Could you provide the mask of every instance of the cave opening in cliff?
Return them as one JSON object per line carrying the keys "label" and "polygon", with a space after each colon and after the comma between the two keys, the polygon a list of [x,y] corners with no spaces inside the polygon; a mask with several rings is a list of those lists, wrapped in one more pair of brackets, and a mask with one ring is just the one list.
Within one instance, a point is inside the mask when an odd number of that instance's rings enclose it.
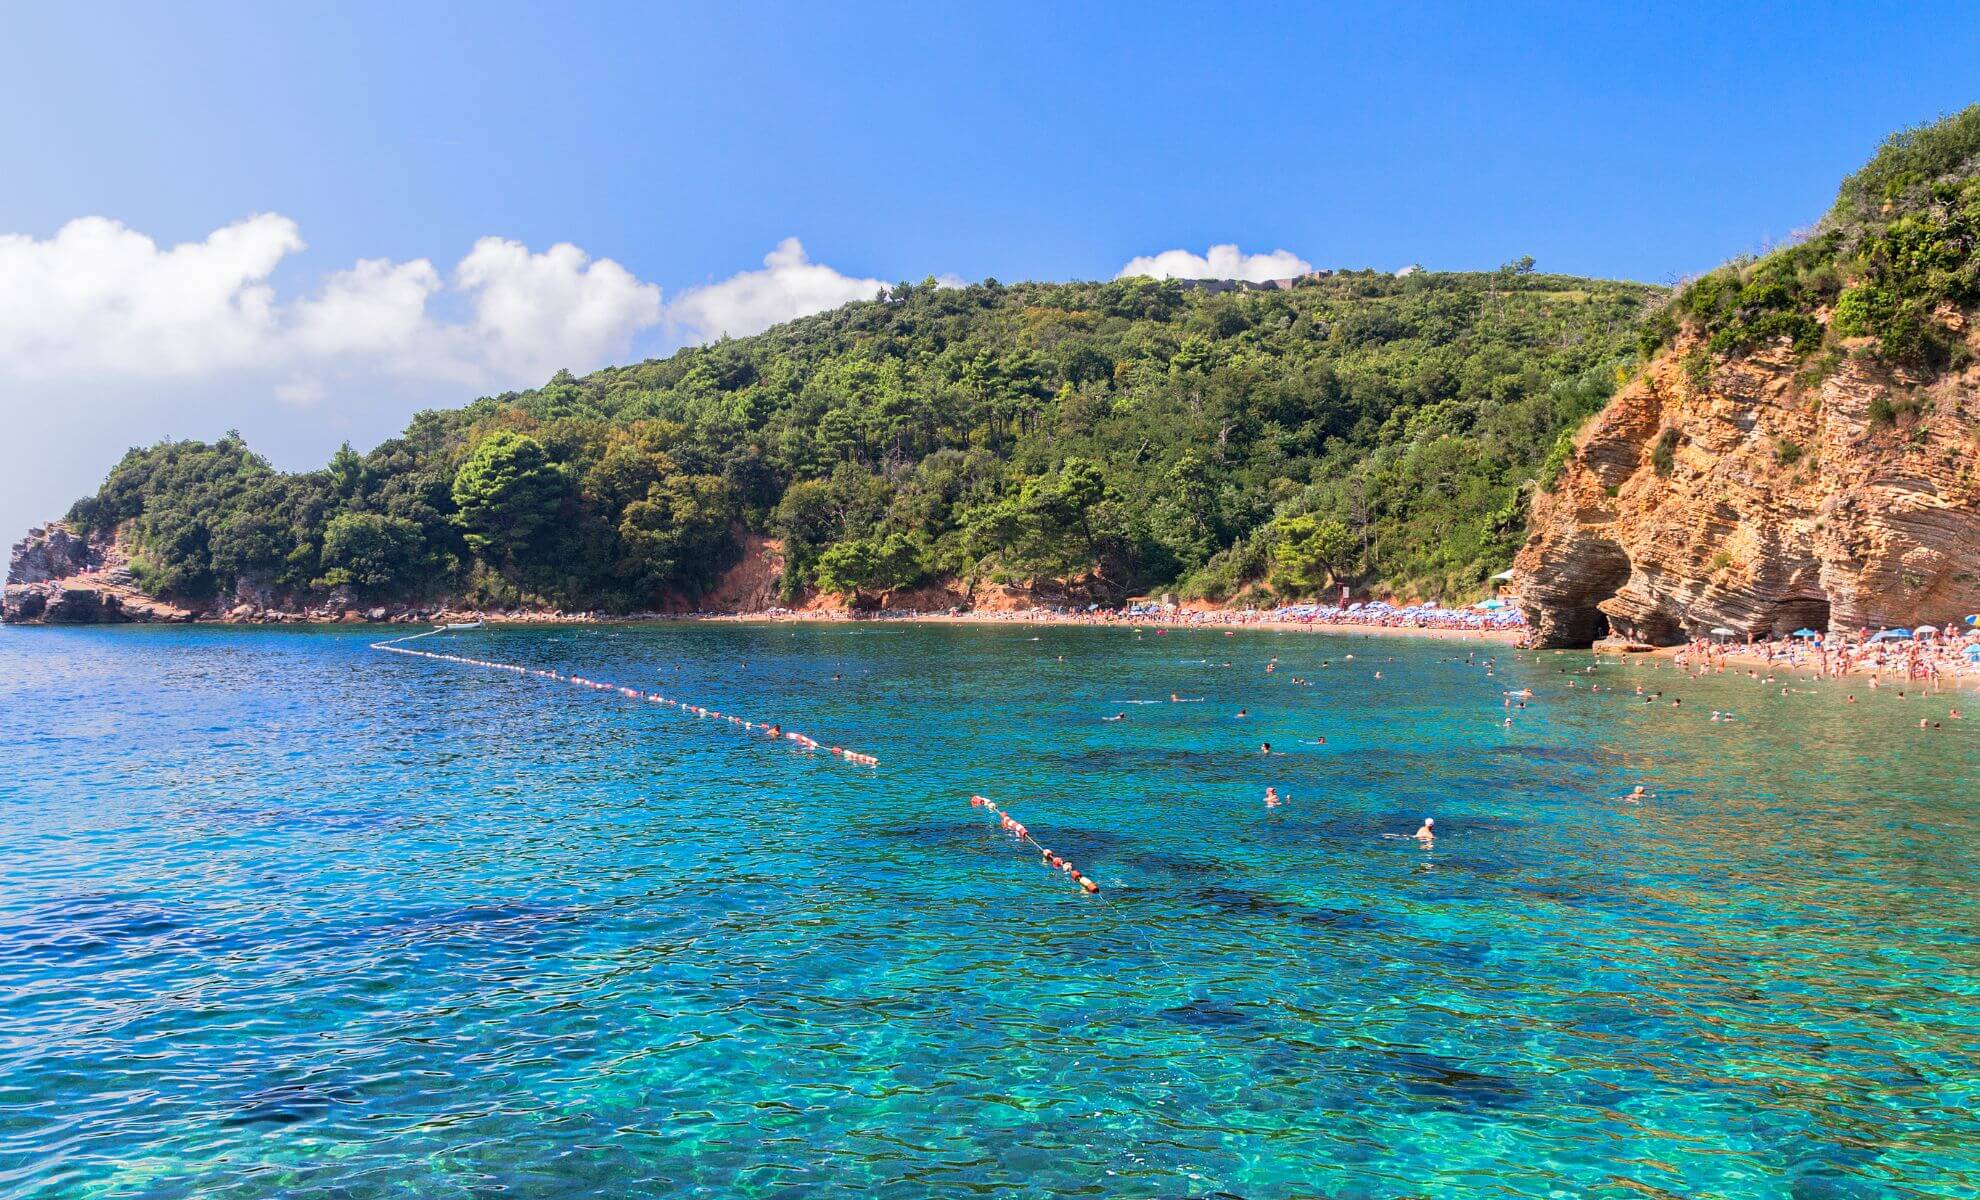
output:
{"label": "cave opening in cliff", "polygon": [[1791,636],[1798,629],[1806,628],[1824,632],[1828,631],[1831,618],[1831,604],[1825,596],[1787,598],[1777,602],[1767,615],[1764,632],[1775,637]]}
{"label": "cave opening in cliff", "polygon": [[1550,640],[1557,645],[1588,645],[1611,634],[1613,622],[1600,606],[1617,594],[1630,576],[1631,563],[1620,546],[1612,542],[1600,541],[1584,545],[1576,574],[1578,583],[1565,603],[1559,603],[1554,612],[1555,633]]}

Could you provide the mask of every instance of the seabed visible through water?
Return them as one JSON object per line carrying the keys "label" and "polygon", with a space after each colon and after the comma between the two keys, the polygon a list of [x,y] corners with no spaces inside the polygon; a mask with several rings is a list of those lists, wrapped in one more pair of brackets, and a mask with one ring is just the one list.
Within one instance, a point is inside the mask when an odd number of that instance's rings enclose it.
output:
{"label": "seabed visible through water", "polygon": [[[1788,697],[1740,675],[1693,681],[1664,666],[1603,659],[1587,692],[1589,657],[1395,638],[1066,628],[727,624],[484,630],[434,636],[417,647],[618,683],[878,755],[874,768],[663,706],[512,673],[371,652],[375,629],[7,629],[0,657],[0,1197],[1057,1195],[1934,1197],[1978,1194],[1980,721],[1916,729],[1956,701],[1795,681]],[[1086,896],[967,801],[991,795],[1102,887]],[[1428,851],[1405,838],[1428,815],[1441,835]],[[1535,691],[1507,728],[1504,691]],[[1685,702],[1643,704],[1638,679]]]}

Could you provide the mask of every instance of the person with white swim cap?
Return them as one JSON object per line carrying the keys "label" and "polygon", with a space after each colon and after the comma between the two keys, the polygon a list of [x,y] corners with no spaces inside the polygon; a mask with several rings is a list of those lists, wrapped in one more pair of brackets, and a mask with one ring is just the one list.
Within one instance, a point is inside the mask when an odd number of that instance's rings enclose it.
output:
{"label": "person with white swim cap", "polygon": [[1434,840],[1434,818],[1426,817],[1422,825],[1413,836],[1417,840],[1426,844]]}

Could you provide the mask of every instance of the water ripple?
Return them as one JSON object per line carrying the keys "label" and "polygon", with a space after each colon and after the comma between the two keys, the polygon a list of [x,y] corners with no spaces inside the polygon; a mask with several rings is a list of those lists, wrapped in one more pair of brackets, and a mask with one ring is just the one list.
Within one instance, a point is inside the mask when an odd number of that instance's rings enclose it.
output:
{"label": "water ripple", "polygon": [[[922,1196],[1379,1197],[1422,1195],[1868,1198],[1980,1194],[1973,1123],[1980,1025],[1980,751],[1966,726],[1918,732],[1919,699],[1844,705],[1817,685],[1783,698],[1744,681],[1684,680],[1639,662],[1597,668],[1616,693],[1566,688],[1585,656],[1502,657],[1493,678],[1434,644],[1381,643],[1379,693],[1369,644],[1331,638],[1174,636],[1137,643],[1127,631],[739,626],[491,631],[455,636],[464,653],[642,683],[877,750],[886,765],[871,773],[614,698],[365,652],[367,630],[0,630],[0,1173],[2,1197]],[[1104,886],[1086,898],[962,803],[975,790],[1000,798]],[[1396,837],[1428,814],[1444,833],[1431,851]],[[1682,711],[1635,698],[1637,680],[1685,695]],[[1120,705],[1177,690],[1208,697],[1203,705]],[[1501,688],[1537,693],[1508,729]],[[1658,792],[1643,806],[1614,800],[1638,781]],[[1293,801],[1268,813],[1258,800],[1269,782]]]}

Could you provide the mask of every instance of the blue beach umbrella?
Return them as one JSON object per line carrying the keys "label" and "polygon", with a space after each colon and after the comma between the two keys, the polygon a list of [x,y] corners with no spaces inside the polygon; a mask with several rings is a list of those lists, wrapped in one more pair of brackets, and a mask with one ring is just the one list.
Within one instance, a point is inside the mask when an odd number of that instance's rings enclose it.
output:
{"label": "blue beach umbrella", "polygon": [[1820,636],[1817,631],[1809,628],[1803,628],[1795,631],[1792,636],[1799,638],[1815,638]]}
{"label": "blue beach umbrella", "polygon": [[1871,638],[1871,642],[1902,640],[1909,640],[1914,636],[1909,629],[1898,628],[1882,630]]}

